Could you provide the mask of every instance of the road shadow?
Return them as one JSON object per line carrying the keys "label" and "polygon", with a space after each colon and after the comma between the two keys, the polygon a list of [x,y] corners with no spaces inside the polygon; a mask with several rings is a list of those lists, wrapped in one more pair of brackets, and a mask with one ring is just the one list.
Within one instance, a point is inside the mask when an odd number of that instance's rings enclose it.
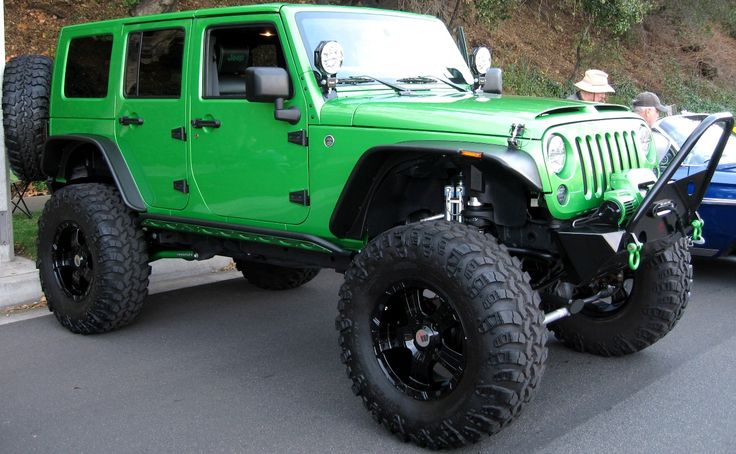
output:
{"label": "road shadow", "polygon": [[[139,320],[123,330],[97,336],[77,336],[67,332],[49,316],[4,327],[1,335],[30,336],[45,348],[18,359],[11,367],[28,369],[30,378],[22,386],[32,393],[44,388],[45,406],[61,405],[54,401],[74,387],[88,391],[76,401],[80,408],[66,419],[52,412],[37,422],[35,413],[17,419],[27,424],[55,422],[64,431],[58,420],[74,421],[78,427],[105,417],[108,430],[95,433],[102,440],[116,438],[115,421],[128,424],[141,446],[155,446],[161,429],[179,438],[168,448],[188,450],[199,443],[214,443],[225,451],[241,451],[245,439],[250,452],[292,451],[297,441],[302,452],[355,450],[370,452],[423,452],[413,446],[399,442],[372,419],[352,392],[340,359],[334,322],[340,275],[327,271],[305,286],[291,291],[271,292],[255,288],[241,278],[149,296]],[[711,297],[736,290],[732,277],[736,267],[736,261],[696,260],[692,303],[674,331],[649,349],[623,358],[602,358],[567,350],[550,334],[548,344],[550,352],[545,375],[535,398],[512,424],[495,436],[459,452],[520,452],[543,451],[548,443],[586,421],[609,410],[714,346],[713,340],[733,337],[732,320],[736,319],[736,307],[731,298]],[[88,416],[84,405],[95,405],[95,392],[127,402],[125,415],[112,408],[109,414]],[[48,357],[65,364],[81,356],[84,362],[54,370],[54,380],[43,380],[48,374]],[[130,411],[140,416],[134,421],[124,419]]]}

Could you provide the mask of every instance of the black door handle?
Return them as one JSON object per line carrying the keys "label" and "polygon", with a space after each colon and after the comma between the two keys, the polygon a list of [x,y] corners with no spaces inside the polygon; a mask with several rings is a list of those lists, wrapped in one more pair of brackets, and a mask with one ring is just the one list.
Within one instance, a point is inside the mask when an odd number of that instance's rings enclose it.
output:
{"label": "black door handle", "polygon": [[195,119],[191,121],[193,128],[202,128],[206,127],[211,128],[218,128],[221,126],[221,122],[218,120],[211,120]]}
{"label": "black door handle", "polygon": [[124,116],[119,119],[120,124],[123,125],[143,125],[144,121],[143,118],[133,118],[125,116]]}

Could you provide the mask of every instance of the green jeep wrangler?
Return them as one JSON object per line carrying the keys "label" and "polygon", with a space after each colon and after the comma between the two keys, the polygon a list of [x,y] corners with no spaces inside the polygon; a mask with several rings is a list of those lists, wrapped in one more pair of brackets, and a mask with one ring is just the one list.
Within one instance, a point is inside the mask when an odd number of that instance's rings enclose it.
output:
{"label": "green jeep wrangler", "polygon": [[[192,11],[71,26],[61,30],[55,64],[45,57],[25,56],[9,62],[5,75],[3,104],[9,156],[15,170],[26,179],[46,178],[53,194],[40,219],[37,264],[49,307],[63,326],[76,333],[101,333],[131,324],[145,303],[151,261],[169,258],[206,259],[216,255],[230,256],[253,286],[276,290],[293,289],[313,279],[322,267],[344,272],[335,325],[351,385],[375,419],[401,438],[429,448],[459,447],[501,430],[531,398],[540,381],[547,356],[547,325],[570,348],[606,356],[631,354],[656,342],[673,328],[687,305],[692,279],[688,242],[699,238],[702,225],[696,212],[734,122],[729,113],[706,118],[661,177],[645,121],[622,106],[502,95],[501,70],[493,67],[487,47],[467,52],[462,36],[458,47],[442,22],[432,17],[371,9],[272,4]],[[674,182],[670,177],[709,126],[724,130],[708,171]]]}

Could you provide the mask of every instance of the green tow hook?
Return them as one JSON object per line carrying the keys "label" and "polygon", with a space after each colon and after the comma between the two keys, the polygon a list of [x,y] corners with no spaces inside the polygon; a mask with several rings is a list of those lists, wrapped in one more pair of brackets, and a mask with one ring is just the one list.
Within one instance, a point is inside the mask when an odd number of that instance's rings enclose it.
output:
{"label": "green tow hook", "polygon": [[693,228],[692,236],[692,240],[695,242],[702,240],[702,232],[704,225],[704,221],[701,219],[695,219],[697,220],[693,220],[691,224]]}
{"label": "green tow hook", "polygon": [[639,268],[641,260],[640,253],[644,245],[634,236],[634,242],[627,244],[628,258],[628,265],[631,270],[635,271]]}

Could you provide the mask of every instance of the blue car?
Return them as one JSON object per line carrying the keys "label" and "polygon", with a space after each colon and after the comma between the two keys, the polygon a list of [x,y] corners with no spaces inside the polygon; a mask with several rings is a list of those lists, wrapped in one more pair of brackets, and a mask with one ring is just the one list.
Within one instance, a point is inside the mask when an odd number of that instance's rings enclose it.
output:
{"label": "blue car", "polygon": [[[704,244],[695,244],[691,251],[692,255],[711,256],[726,256],[736,252],[736,134],[732,132],[709,187],[698,211],[705,223],[703,231]],[[653,130],[654,134],[660,134],[669,141],[669,149],[660,164],[664,165],[677,153],[687,138],[706,116],[702,114],[684,114],[666,117],[658,121]],[[707,131],[675,174],[674,178],[678,179],[705,170],[713,150],[723,131],[718,124]]]}

